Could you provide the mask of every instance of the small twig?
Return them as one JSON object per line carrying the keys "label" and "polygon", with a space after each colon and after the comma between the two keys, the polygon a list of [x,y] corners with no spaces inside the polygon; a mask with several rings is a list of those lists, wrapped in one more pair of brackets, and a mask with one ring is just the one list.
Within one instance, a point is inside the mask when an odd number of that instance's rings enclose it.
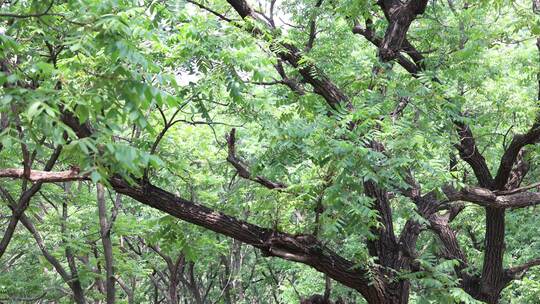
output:
{"label": "small twig", "polygon": [[228,154],[227,161],[233,165],[236,169],[239,175],[244,178],[255,182],[260,184],[269,189],[284,189],[288,187],[282,182],[275,182],[268,179],[266,177],[260,176],[253,177],[247,165],[243,163],[241,159],[237,157],[236,152],[236,147],[235,145],[236,141],[235,134],[236,130],[234,127],[226,137],[228,148]]}
{"label": "small twig", "polygon": [[0,13],[0,17],[22,18],[24,18],[41,17],[48,14],[54,3],[54,0],[51,0],[50,4],[49,5],[46,9],[46,10],[41,13],[29,14],[22,14],[24,15],[9,13]]}
{"label": "small twig", "polygon": [[232,22],[233,20],[229,18],[202,4],[191,0],[186,0],[187,2],[195,5],[204,10],[205,10],[221,19],[228,22]]}

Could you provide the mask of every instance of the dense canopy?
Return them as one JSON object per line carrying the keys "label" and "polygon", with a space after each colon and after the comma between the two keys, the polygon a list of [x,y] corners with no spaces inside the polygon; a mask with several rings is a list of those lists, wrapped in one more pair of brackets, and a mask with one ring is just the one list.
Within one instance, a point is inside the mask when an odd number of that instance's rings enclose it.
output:
{"label": "dense canopy", "polygon": [[0,303],[224,303],[381,304],[430,303],[539,303],[540,291],[540,169],[540,0],[103,0],[0,0]]}

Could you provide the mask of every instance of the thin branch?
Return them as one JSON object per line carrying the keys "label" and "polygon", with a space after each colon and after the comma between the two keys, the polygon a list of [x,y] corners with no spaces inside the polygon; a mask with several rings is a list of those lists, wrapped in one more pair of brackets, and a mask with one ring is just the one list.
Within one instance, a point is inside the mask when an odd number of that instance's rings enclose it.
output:
{"label": "thin branch", "polygon": [[233,20],[204,5],[195,1],[191,0],[186,0],[186,2],[193,4],[204,10],[205,10],[223,20],[228,22],[232,22]]}
{"label": "thin branch", "polygon": [[509,277],[509,279],[521,279],[525,274],[531,267],[540,266],[540,258],[537,258],[521,265],[510,268],[506,270],[505,271],[505,275]]}
{"label": "thin branch", "polygon": [[313,47],[314,42],[316,38],[317,33],[316,29],[317,25],[316,24],[318,12],[318,9],[321,7],[323,0],[318,0],[315,5],[314,7],[315,11],[312,15],[309,25],[309,37],[304,52],[309,52]]}
{"label": "thin branch", "polygon": [[272,181],[263,176],[259,176],[253,177],[248,167],[241,159],[237,157],[236,152],[236,140],[235,136],[236,130],[234,127],[226,138],[228,146],[228,154],[227,161],[233,165],[236,169],[239,175],[244,178],[255,182],[260,184],[269,189],[283,189],[288,187],[284,183]]}
{"label": "thin branch", "polygon": [[508,195],[526,191],[531,189],[536,188],[540,186],[540,182],[538,182],[529,185],[514,189],[510,190],[502,191],[494,191],[495,194],[500,195]]}
{"label": "thin branch", "polygon": [[0,17],[22,18],[24,18],[41,17],[48,14],[52,7],[55,1],[53,0],[52,0],[46,9],[46,10],[41,13],[29,14],[22,14],[24,15],[9,13],[0,13]]}

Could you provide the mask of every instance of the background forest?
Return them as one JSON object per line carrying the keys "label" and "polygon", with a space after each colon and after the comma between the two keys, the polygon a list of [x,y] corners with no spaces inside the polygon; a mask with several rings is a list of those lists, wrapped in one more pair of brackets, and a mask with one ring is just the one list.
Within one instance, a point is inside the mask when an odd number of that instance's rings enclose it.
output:
{"label": "background forest", "polygon": [[187,304],[300,303],[305,304],[400,303],[540,303],[540,211],[539,149],[540,133],[540,0],[117,0],[0,0],[0,303],[154,303]]}

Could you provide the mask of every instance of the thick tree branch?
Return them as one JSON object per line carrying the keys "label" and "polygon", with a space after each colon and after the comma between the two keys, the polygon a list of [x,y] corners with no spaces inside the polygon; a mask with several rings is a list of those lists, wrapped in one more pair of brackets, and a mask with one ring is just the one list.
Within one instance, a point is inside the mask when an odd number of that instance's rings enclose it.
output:
{"label": "thick tree branch", "polygon": [[514,165],[511,171],[510,170],[510,175],[505,187],[505,189],[514,189],[518,188],[529,170],[529,164],[526,159],[526,149],[521,149],[518,155]]}
{"label": "thick tree branch", "polygon": [[540,138],[540,120],[537,120],[530,129],[527,133],[515,135],[513,139],[501,158],[500,164],[494,182],[494,188],[500,190],[504,190],[510,176],[511,171],[518,156],[521,150],[524,146],[536,143]]}
{"label": "thick tree branch", "polygon": [[[377,36],[373,29],[371,27],[371,22],[369,19],[366,23],[366,27],[364,29],[361,25],[357,24],[354,26],[352,32],[356,34],[359,34],[365,37],[371,43],[378,48],[382,45],[382,38]],[[403,55],[401,53],[397,53],[395,57],[397,63],[410,73],[413,77],[417,77],[421,69],[418,65],[408,59]],[[406,44],[412,48],[409,42],[405,40]],[[409,52],[413,53],[412,51]]]}
{"label": "thick tree branch", "polygon": [[403,3],[399,0],[383,0],[378,2],[379,5],[382,9],[389,23],[385,35],[379,47],[379,55],[382,60],[386,62],[396,58],[402,48],[403,43],[410,25],[417,15],[423,14],[427,5],[428,0],[411,0],[406,3]]}
{"label": "thick tree branch", "polygon": [[227,1],[242,18],[251,17],[256,18],[253,10],[247,2],[248,1],[242,0],[229,0]]}
{"label": "thick tree branch", "polygon": [[458,191],[451,187],[445,187],[444,190],[445,194],[450,201],[465,201],[475,203],[482,206],[497,209],[520,208],[537,205],[540,204],[540,192],[515,192],[511,194],[500,195],[497,193],[485,188],[471,187],[462,189]]}
{"label": "thick tree branch", "polygon": [[[325,274],[344,285],[359,291],[367,299],[380,299],[385,295],[385,291],[377,273],[378,269],[369,269],[364,266],[345,259],[326,247],[312,235],[293,235],[261,227],[225,214],[177,196],[169,192],[152,185],[146,181],[141,181],[137,184],[130,184],[120,177],[114,176],[109,178],[110,185],[119,193],[126,195],[144,204],[167,213],[177,218],[202,227],[215,232],[235,239],[259,249],[267,256],[274,256],[308,265]],[[76,122],[73,126],[84,129],[74,131],[78,134],[93,134],[88,126]]]}
{"label": "thick tree branch", "polygon": [[371,290],[366,270],[343,258],[326,248],[317,240],[313,237],[308,235],[292,235],[275,231],[257,226],[237,219],[206,207],[176,196],[150,184],[132,186],[118,177],[114,177],[109,180],[115,190],[145,204],[165,212],[173,216],[213,231],[233,238],[260,249],[264,254],[302,263],[309,265],[322,272],[327,274],[335,280],[364,294],[368,295]]}
{"label": "thick tree branch", "polygon": [[[81,180],[88,180],[89,176],[86,174],[81,174],[77,168],[72,168],[71,170],[54,172],[47,171],[31,170],[28,179],[33,182],[49,183],[58,182],[63,182]],[[8,169],[0,169],[0,178],[16,178],[20,179],[25,178],[24,169],[6,168]]]}

